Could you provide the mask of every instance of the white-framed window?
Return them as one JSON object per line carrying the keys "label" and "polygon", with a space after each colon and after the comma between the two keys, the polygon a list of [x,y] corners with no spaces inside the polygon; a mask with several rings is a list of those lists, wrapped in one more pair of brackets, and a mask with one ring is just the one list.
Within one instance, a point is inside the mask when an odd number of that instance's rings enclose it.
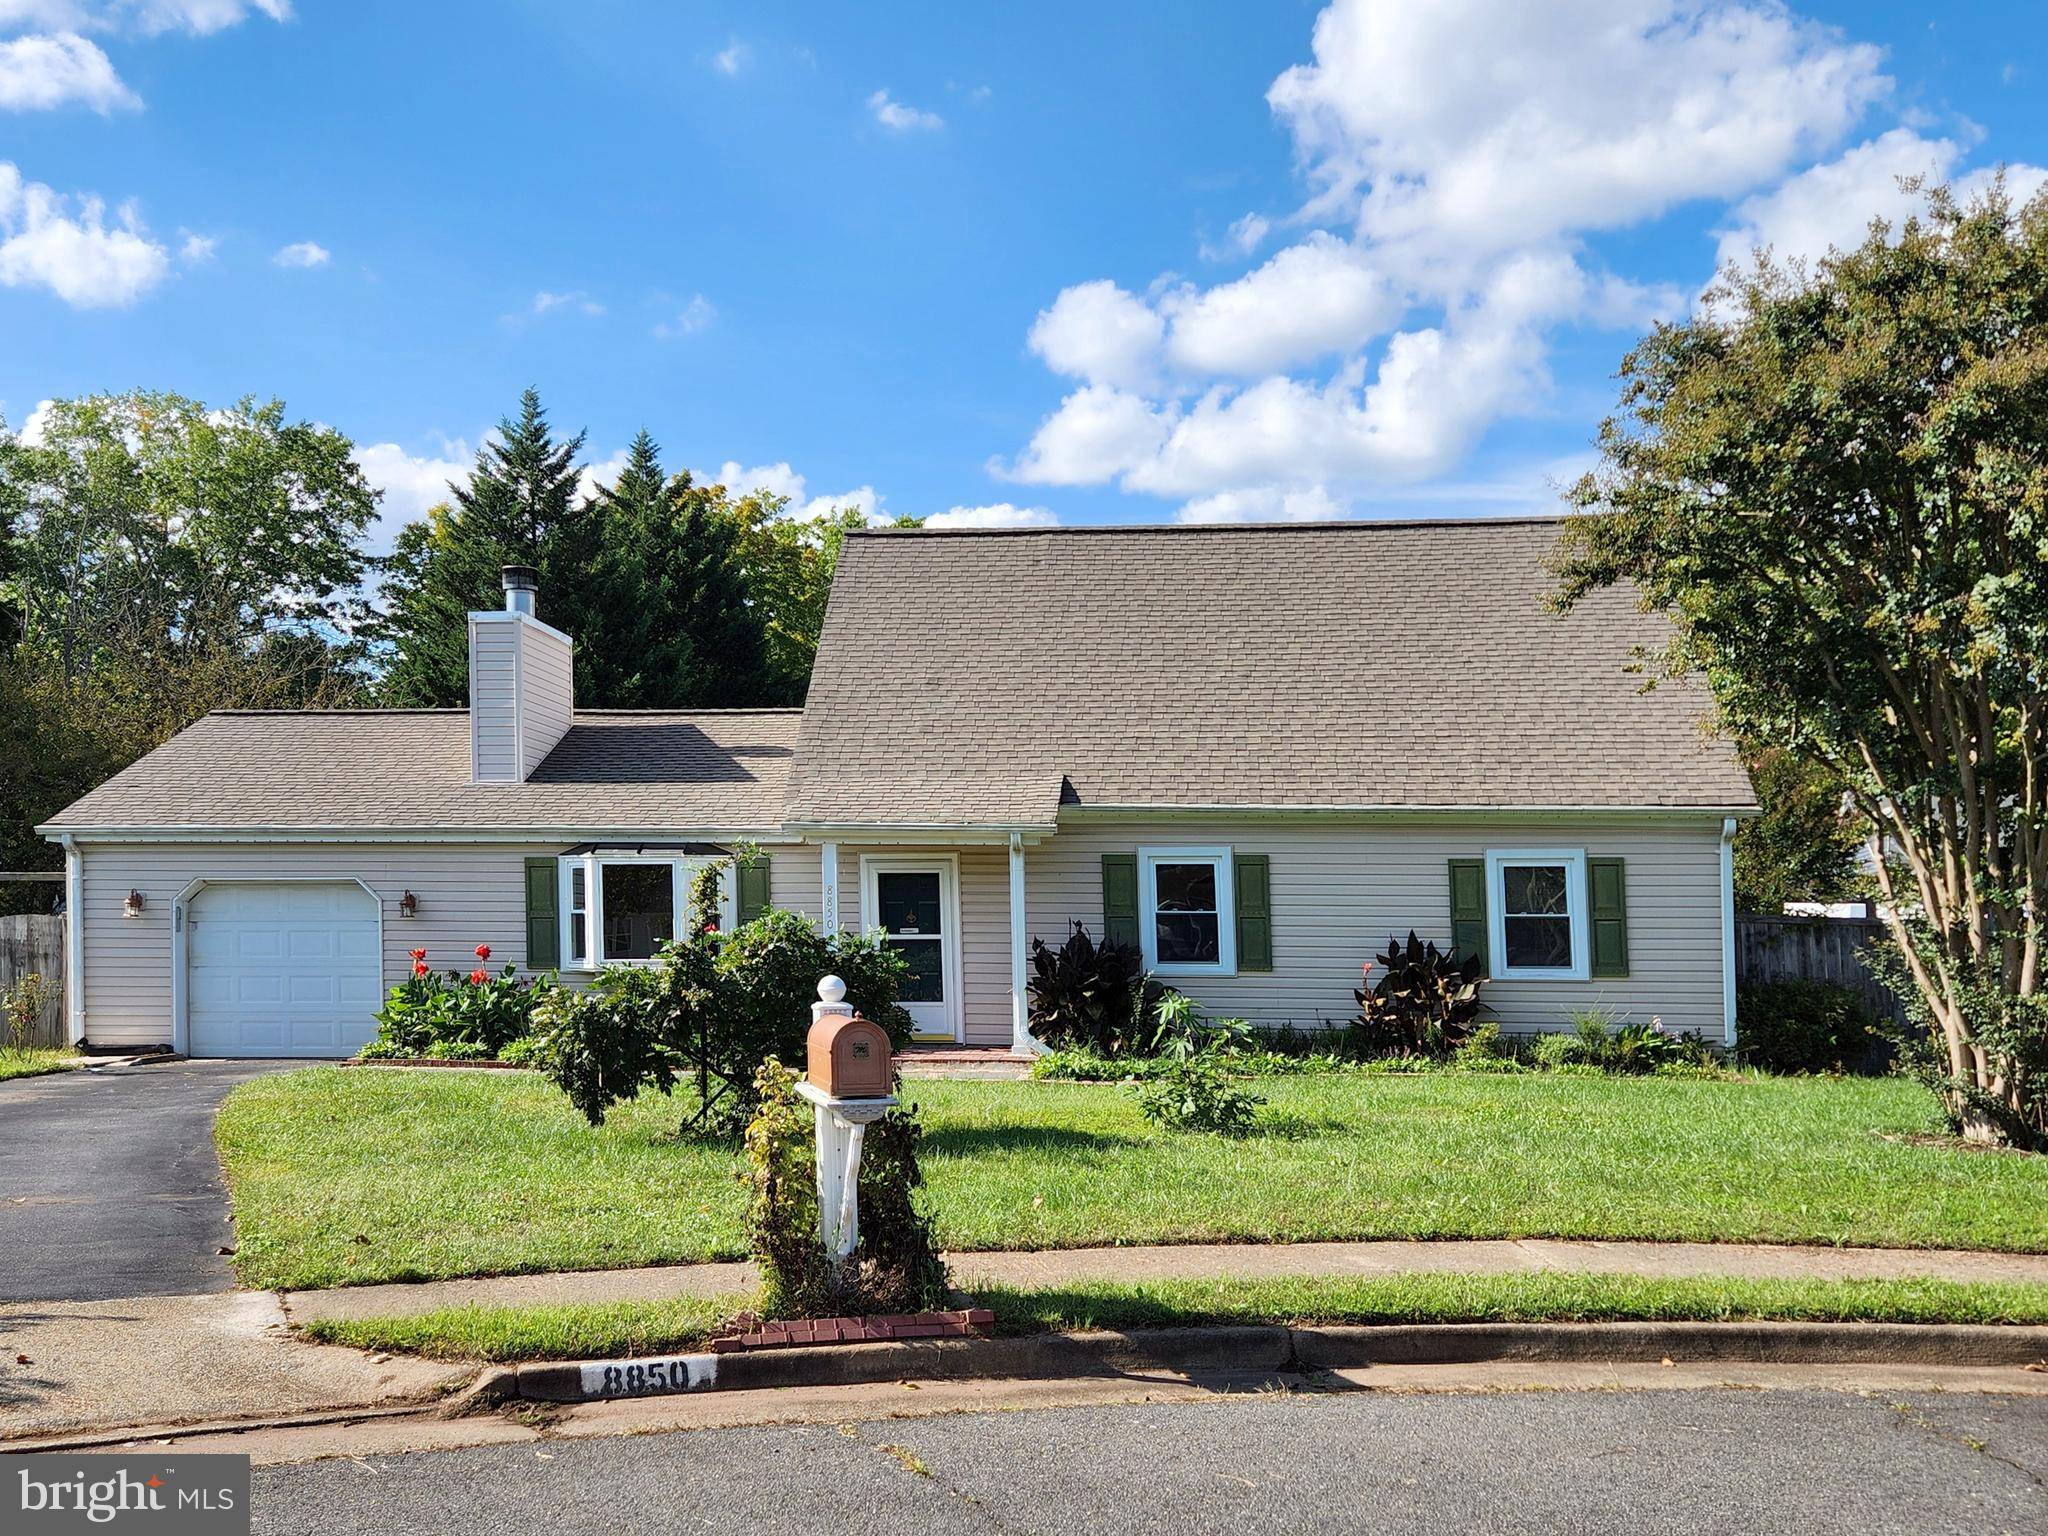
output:
{"label": "white-framed window", "polygon": [[[686,922],[690,887],[698,872],[712,859],[647,849],[595,849],[563,856],[560,861],[560,899],[563,969],[594,970],[609,964],[645,964],[656,960],[661,947],[682,934]],[[720,876],[719,923],[727,929],[735,924],[735,895],[729,862]]]}
{"label": "white-framed window", "polygon": [[1141,951],[1147,968],[1161,975],[1232,975],[1237,969],[1232,854],[1229,847],[1138,849]]}
{"label": "white-framed window", "polygon": [[1583,849],[1540,849],[1536,850],[1490,850],[1486,853],[1488,936],[1491,974],[1498,979],[1586,980],[1589,975],[1590,945],[1585,853]]}

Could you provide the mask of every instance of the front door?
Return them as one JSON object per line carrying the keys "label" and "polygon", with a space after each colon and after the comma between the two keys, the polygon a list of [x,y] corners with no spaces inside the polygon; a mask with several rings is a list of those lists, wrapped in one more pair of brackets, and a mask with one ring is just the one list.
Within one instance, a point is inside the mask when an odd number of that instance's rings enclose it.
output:
{"label": "front door", "polygon": [[909,968],[898,999],[912,1017],[919,1039],[961,1039],[956,868],[952,860],[872,858],[863,859],[863,929],[881,931],[888,946],[903,956]]}

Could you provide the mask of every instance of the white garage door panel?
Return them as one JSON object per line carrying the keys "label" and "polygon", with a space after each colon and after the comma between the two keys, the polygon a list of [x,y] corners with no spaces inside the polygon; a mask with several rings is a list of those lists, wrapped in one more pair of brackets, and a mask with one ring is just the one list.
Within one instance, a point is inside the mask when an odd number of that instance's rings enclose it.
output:
{"label": "white garage door panel", "polygon": [[189,1050],[193,1056],[280,1056],[345,1057],[372,1038],[382,990],[379,957],[379,905],[371,894],[352,882],[225,883],[203,888],[188,907],[186,940]]}

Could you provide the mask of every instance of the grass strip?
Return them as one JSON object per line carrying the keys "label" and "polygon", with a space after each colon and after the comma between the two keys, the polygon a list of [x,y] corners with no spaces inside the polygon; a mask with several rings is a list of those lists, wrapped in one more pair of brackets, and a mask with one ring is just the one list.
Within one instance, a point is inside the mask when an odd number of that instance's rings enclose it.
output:
{"label": "grass strip", "polygon": [[32,1047],[19,1050],[9,1047],[0,1047],[0,1082],[70,1070],[83,1064],[83,1058],[68,1049]]}
{"label": "grass strip", "polygon": [[[1094,1283],[1035,1289],[992,1287],[969,1292],[974,1304],[994,1309],[999,1334],[1242,1324],[1375,1324],[1460,1322],[1784,1320],[2002,1324],[2048,1324],[2048,1285],[1934,1280],[1832,1280],[1731,1278],[1658,1278],[1569,1272],[1488,1274],[1417,1272],[1395,1276]],[[647,1302],[449,1309],[417,1316],[319,1321],[302,1331],[322,1341],[381,1351],[499,1362],[669,1353],[692,1349],[754,1303],[749,1295]]]}

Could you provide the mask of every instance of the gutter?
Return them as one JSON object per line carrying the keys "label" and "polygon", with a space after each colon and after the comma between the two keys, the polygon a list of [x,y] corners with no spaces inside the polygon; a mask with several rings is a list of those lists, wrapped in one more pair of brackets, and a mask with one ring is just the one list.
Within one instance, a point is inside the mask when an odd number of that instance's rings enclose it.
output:
{"label": "gutter", "polygon": [[87,825],[52,822],[36,826],[37,834],[56,841],[184,843],[502,843],[605,842],[750,841],[766,845],[794,845],[802,840],[780,828],[707,827],[701,824],[674,826],[483,826],[479,827],[249,824],[169,824]]}

